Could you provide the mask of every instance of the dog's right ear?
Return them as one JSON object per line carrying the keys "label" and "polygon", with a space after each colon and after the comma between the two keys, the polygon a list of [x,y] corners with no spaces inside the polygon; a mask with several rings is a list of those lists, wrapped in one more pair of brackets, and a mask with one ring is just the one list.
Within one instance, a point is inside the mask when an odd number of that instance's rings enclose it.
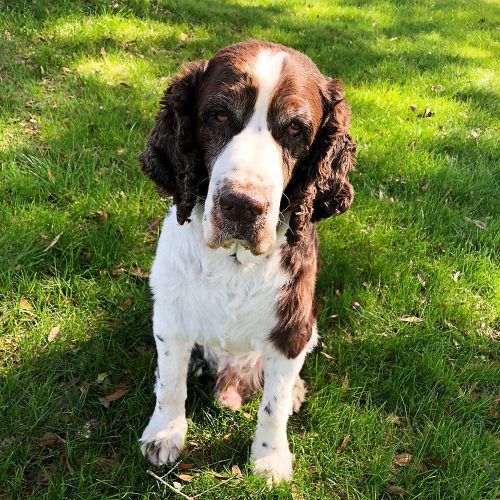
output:
{"label": "dog's right ear", "polygon": [[157,116],[155,125],[149,136],[144,150],[139,157],[143,172],[155,182],[163,193],[173,197],[173,202],[177,207],[177,218],[180,225],[188,221],[198,197],[205,197],[208,185],[207,180],[208,175],[201,151],[196,139],[196,92],[207,65],[206,61],[191,63],[184,67],[183,72],[174,78],[160,102],[161,109]]}

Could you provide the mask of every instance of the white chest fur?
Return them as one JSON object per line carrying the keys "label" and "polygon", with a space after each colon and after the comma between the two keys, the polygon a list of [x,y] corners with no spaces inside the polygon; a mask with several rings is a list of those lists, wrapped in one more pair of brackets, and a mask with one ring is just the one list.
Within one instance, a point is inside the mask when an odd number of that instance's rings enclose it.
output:
{"label": "white chest fur", "polygon": [[[279,246],[284,240],[281,234],[278,239],[278,248],[270,254],[256,257],[236,243],[232,249],[212,249],[207,246],[203,238],[200,207],[193,211],[192,222],[181,226],[176,223],[175,206],[165,220],[151,274],[151,285],[155,300],[154,321],[166,325],[162,329],[167,336],[181,337],[192,342],[237,352],[263,351],[269,334],[277,322],[276,308],[280,290],[289,277],[281,267]],[[231,255],[236,253],[236,258]]]}

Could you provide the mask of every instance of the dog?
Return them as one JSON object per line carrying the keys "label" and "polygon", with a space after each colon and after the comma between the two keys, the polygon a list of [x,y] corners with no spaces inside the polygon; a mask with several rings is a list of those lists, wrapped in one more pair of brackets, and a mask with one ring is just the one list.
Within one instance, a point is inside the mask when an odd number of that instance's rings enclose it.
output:
{"label": "dog", "polygon": [[173,202],[164,223],[150,277],[153,299],[153,331],[158,354],[155,391],[157,404],[140,440],[142,452],[153,466],[176,461],[183,449],[187,427],[185,408],[188,369],[202,356],[216,377],[215,391],[220,403],[237,410],[246,398],[264,386],[256,430],[250,453],[255,472],[272,484],[291,479],[293,457],[286,438],[288,416],[299,409],[306,391],[299,374],[306,355],[317,344],[317,306],[313,298],[318,267],[318,241],[315,222],[348,210],[355,195],[348,174],[354,167],[356,147],[349,134],[351,112],[339,81],[323,76],[308,56],[285,46],[262,41],[247,41],[224,48],[207,61],[189,63],[172,81],[161,101],[155,125],[139,158],[143,170]]}

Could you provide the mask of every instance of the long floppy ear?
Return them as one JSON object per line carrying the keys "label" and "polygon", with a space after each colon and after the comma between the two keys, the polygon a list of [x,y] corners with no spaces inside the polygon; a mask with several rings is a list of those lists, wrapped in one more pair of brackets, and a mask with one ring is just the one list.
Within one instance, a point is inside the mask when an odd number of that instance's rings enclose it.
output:
{"label": "long floppy ear", "polygon": [[177,208],[177,219],[180,225],[188,221],[198,197],[205,197],[207,190],[207,179],[208,175],[201,151],[196,140],[196,90],[207,65],[205,61],[188,64],[183,70],[182,74],[174,78],[160,102],[161,107],[152,130],[143,151],[139,157],[143,172],[153,180],[163,193],[173,197],[173,201]]}
{"label": "long floppy ear", "polygon": [[356,147],[349,134],[351,111],[338,80],[327,79],[325,87],[323,120],[321,128],[317,132],[309,157],[307,166],[298,173],[302,178],[295,186],[290,196],[292,212],[290,222],[290,228],[287,234],[288,240],[292,244],[298,242],[307,225],[325,218],[345,212],[351,204],[354,196],[354,191],[347,174],[354,169]]}

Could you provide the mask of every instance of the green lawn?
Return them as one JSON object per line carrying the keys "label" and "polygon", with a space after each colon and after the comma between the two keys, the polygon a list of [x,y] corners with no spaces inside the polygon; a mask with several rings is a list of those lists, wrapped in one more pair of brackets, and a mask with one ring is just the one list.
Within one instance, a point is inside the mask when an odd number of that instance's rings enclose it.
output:
{"label": "green lawn", "polygon": [[[173,494],[149,475],[137,442],[154,406],[152,387],[155,360],[150,317],[151,303],[145,271],[151,264],[159,230],[157,222],[169,205],[139,171],[137,157],[152,125],[160,94],[184,61],[209,57],[226,44],[254,37],[283,43],[309,54],[325,74],[341,78],[353,110],[352,133],[358,144],[358,168],[352,179],[358,195],[347,214],[321,223],[322,267],[316,292],[322,307],[319,324],[323,345],[308,357],[303,373],[310,390],[307,404],[290,420],[289,437],[296,458],[294,480],[270,493],[248,467],[249,447],[256,422],[257,398],[237,414],[216,406],[203,381],[191,381],[188,402],[190,426],[184,472],[174,468],[164,481],[181,483],[184,494],[195,495],[215,486],[202,498],[366,498],[495,499],[498,468],[498,426],[500,382],[498,339],[500,218],[499,97],[499,9],[495,0],[344,0],[340,1],[190,0],[0,0],[0,498],[92,498],[165,497]],[[225,481],[237,463],[244,478]],[[174,474],[192,475],[192,481],[183,481]]]}

